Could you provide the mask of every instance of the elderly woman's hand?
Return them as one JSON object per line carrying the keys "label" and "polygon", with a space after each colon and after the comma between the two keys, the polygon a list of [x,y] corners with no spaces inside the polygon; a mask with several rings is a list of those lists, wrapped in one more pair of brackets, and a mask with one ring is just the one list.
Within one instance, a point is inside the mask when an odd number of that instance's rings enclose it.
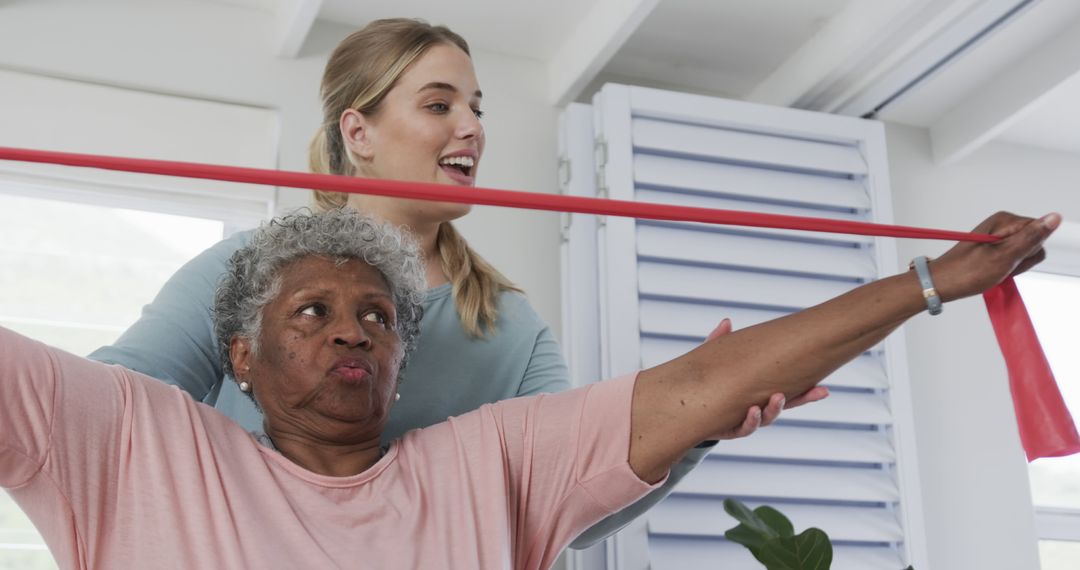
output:
{"label": "elderly woman's hand", "polygon": [[930,264],[930,271],[937,291],[943,301],[950,301],[982,293],[998,284],[1007,278],[1022,273],[1042,261],[1045,257],[1043,242],[1061,224],[1061,215],[1053,213],[1037,219],[1018,216],[1007,212],[998,212],[977,226],[973,231],[998,236],[1003,239],[993,243],[960,242]]}
{"label": "elderly woman's hand", "polygon": [[[778,418],[782,410],[796,407],[821,400],[829,395],[828,389],[823,386],[816,386],[787,402],[783,393],[776,393],[772,395],[764,409],[756,405],[750,407],[742,424],[729,431],[716,434],[712,439],[719,440],[725,440],[746,437],[753,434],[760,427],[768,426]],[[710,342],[732,331],[732,321],[726,317],[708,336],[705,342]]]}

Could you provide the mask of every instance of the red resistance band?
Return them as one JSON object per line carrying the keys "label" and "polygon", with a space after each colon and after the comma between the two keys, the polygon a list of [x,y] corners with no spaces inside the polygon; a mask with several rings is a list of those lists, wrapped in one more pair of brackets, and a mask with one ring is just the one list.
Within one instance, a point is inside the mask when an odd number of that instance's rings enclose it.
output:
{"label": "red resistance band", "polygon": [[[169,161],[140,159],[0,147],[0,159],[234,182],[412,199],[672,221],[692,222],[873,236],[948,240],[988,243],[999,239],[992,235],[927,229],[903,226],[648,203],[640,202],[421,183]],[[1023,302],[1011,278],[983,295],[1007,366],[1021,440],[1029,459],[1080,453],[1080,438],[1048,365]]]}

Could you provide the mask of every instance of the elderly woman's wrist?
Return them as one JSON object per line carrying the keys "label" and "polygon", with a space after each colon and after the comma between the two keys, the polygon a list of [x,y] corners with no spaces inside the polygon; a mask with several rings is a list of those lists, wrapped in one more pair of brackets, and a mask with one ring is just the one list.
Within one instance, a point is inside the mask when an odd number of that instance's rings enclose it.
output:
{"label": "elderly woman's wrist", "polygon": [[914,272],[919,284],[926,309],[930,315],[937,315],[942,312],[944,300],[935,284],[930,268],[930,259],[926,256],[918,256],[909,263],[909,269]]}

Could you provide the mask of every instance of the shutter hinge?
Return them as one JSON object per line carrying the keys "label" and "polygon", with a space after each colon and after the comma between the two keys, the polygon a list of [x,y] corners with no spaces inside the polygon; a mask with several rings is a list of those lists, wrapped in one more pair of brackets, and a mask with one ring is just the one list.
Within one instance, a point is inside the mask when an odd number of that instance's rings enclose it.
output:
{"label": "shutter hinge", "polygon": [[[606,200],[609,196],[606,178],[606,168],[608,157],[608,147],[606,141],[601,138],[597,138],[594,143],[595,184],[596,196]],[[606,216],[598,215],[597,220],[598,226],[606,226]]]}
{"label": "shutter hinge", "polygon": [[572,173],[570,160],[564,156],[560,156],[558,159],[558,164],[557,168],[558,172],[558,179],[559,189],[561,194],[568,194]]}
{"label": "shutter hinge", "polygon": [[[571,180],[571,164],[569,159],[563,155],[558,158],[557,176],[558,176],[559,193],[565,195],[569,194],[569,184]],[[572,219],[572,215],[567,212],[560,212],[560,239],[563,244],[569,242]]]}
{"label": "shutter hinge", "polygon": [[606,141],[602,139],[596,139],[594,146],[594,156],[596,179],[596,195],[603,198],[608,198],[608,191],[606,179],[606,167],[608,155],[608,149]]}

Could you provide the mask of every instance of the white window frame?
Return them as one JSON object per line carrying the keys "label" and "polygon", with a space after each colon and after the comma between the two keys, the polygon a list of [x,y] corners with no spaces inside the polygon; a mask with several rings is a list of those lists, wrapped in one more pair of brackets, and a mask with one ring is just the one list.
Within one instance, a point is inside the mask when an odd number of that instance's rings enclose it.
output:
{"label": "white window frame", "polygon": [[[1047,260],[1035,268],[1037,272],[1070,276],[1080,278],[1080,222],[1065,221],[1046,244]],[[1080,508],[1049,507],[1033,505],[1036,525],[1037,540],[1080,542]]]}
{"label": "white window frame", "polygon": [[257,226],[259,222],[272,216],[276,205],[276,192],[270,191],[262,199],[228,188],[212,191],[173,187],[165,183],[148,183],[145,176],[139,176],[136,183],[126,183],[95,181],[80,178],[76,168],[69,174],[37,171],[32,167],[0,163],[0,193],[31,198],[46,199],[97,206],[119,208],[224,221],[226,236],[240,229]]}

